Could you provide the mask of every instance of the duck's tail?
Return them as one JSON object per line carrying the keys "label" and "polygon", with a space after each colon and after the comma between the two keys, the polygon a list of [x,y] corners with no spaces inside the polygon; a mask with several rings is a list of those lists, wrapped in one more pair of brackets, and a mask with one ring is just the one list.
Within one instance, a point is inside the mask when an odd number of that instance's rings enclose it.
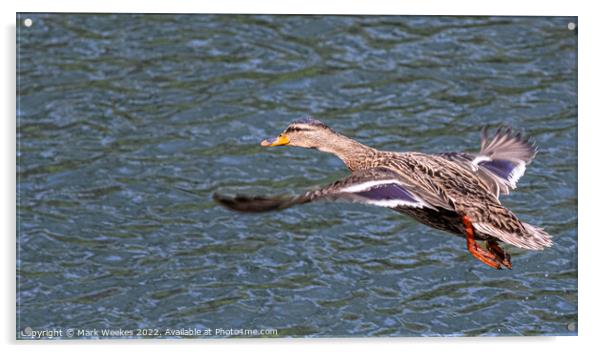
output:
{"label": "duck's tail", "polygon": [[542,250],[553,245],[553,242],[551,236],[541,228],[516,220],[515,226],[507,228],[503,228],[500,226],[496,226],[492,223],[480,222],[473,224],[477,232],[496,238],[508,244],[521,248],[532,250]]}
{"label": "duck's tail", "polygon": [[549,247],[553,245],[552,237],[542,228],[531,225],[527,223],[522,222],[522,224],[529,235],[528,249],[537,250],[542,250],[546,247]]}

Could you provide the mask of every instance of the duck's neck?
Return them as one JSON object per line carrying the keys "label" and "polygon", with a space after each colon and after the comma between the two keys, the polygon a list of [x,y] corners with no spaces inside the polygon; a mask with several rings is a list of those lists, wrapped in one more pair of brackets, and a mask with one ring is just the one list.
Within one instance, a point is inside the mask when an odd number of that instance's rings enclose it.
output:
{"label": "duck's neck", "polygon": [[334,154],[344,162],[348,169],[352,171],[359,170],[372,167],[369,162],[376,154],[378,151],[372,148],[340,134],[335,133],[317,149],[321,151]]}

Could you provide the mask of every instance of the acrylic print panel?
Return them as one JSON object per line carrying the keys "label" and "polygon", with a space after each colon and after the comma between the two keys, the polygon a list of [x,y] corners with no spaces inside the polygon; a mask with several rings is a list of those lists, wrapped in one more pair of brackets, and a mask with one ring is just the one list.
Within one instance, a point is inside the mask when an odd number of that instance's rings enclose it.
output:
{"label": "acrylic print panel", "polygon": [[[17,339],[293,337],[330,337],[528,335],[577,335],[577,18],[571,17],[316,16],[223,15],[59,14],[23,13],[17,15]],[[521,137],[498,135],[497,144],[481,153],[481,129],[489,125],[490,140],[499,126],[511,126]],[[296,195],[353,176],[308,199],[270,198],[275,195]],[[384,157],[375,150],[426,153]],[[253,213],[233,211],[228,207],[277,211]],[[539,245],[543,250],[524,249],[526,243]],[[543,233],[537,227],[552,235],[552,247]],[[269,148],[259,145],[293,145]],[[470,154],[436,154],[456,151]]]}

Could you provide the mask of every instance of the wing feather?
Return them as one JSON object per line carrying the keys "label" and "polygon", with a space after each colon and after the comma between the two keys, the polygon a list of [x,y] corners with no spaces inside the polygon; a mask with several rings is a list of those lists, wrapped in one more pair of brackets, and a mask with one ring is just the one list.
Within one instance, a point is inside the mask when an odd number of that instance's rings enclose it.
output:
{"label": "wing feather", "polygon": [[462,152],[452,152],[439,154],[441,156],[458,164],[466,169],[475,173],[488,187],[489,191],[498,197],[500,193],[508,195],[511,190],[516,188],[518,180],[524,175],[527,165],[530,164],[537,153],[537,147],[533,142],[528,139],[523,137],[520,133],[514,133],[511,128],[499,128],[490,140],[486,128],[482,130],[481,141],[481,149],[478,154],[474,154]]}
{"label": "wing feather", "polygon": [[375,168],[366,170],[357,171],[345,178],[334,182],[326,186],[295,196],[275,196],[271,197],[259,196],[247,196],[241,195],[230,197],[215,193],[214,200],[227,208],[243,212],[264,212],[283,209],[296,205],[320,200],[331,201],[345,201],[390,208],[406,207],[413,208],[429,208],[433,209],[442,208],[451,209],[450,202],[441,195],[435,195],[414,185],[402,179],[400,175],[387,168]]}

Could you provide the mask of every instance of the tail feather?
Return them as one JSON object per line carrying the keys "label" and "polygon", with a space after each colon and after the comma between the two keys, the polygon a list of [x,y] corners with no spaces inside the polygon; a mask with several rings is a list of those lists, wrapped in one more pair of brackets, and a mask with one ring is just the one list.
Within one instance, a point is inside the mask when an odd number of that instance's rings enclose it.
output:
{"label": "tail feather", "polygon": [[530,236],[529,239],[531,240],[530,244],[532,245],[531,249],[539,250],[543,250],[545,247],[549,247],[553,245],[552,237],[542,228],[531,225],[527,223],[521,222],[527,232]]}
{"label": "tail feather", "polygon": [[473,224],[476,230],[480,233],[494,237],[514,246],[531,250],[542,250],[553,245],[553,242],[550,235],[541,228],[522,222],[518,221],[518,227],[512,230],[508,229],[503,229],[490,223],[482,222]]}

